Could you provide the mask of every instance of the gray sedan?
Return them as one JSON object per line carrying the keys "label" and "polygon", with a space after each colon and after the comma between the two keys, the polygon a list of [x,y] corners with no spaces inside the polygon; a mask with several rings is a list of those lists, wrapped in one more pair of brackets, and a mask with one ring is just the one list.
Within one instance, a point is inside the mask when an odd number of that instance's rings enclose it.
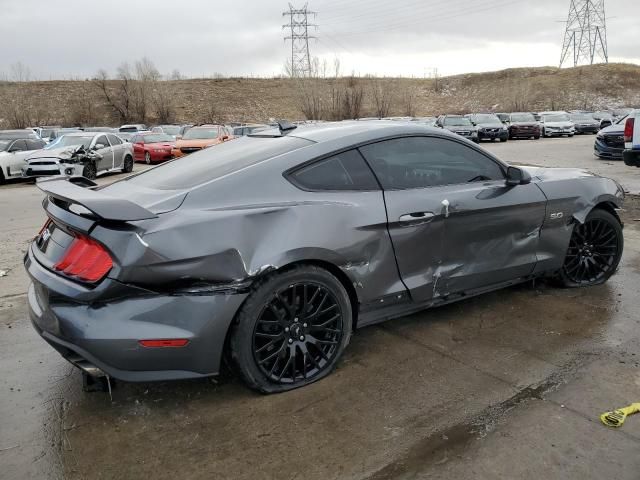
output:
{"label": "gray sedan", "polygon": [[99,174],[112,171],[132,172],[133,166],[133,152],[131,144],[125,142],[115,134],[99,132],[83,132],[66,134],[44,148],[44,149],[30,155],[22,169],[22,177],[38,177],[56,175],[80,175],[93,180]]}
{"label": "gray sedan", "polygon": [[602,284],[616,271],[623,249],[622,225],[617,215],[625,194],[616,182],[579,170],[509,166],[475,144],[448,131],[402,122],[371,121],[331,123],[297,127],[289,124],[220,144],[98,189],[82,178],[38,182],[46,197],[43,205],[49,219],[30,247],[24,263],[32,281],[28,295],[30,316],[37,332],[63,356],[88,374],[132,381],[164,380],[211,376],[219,372],[224,354],[249,386],[264,392],[286,391],[322,379],[334,369],[357,328],[537,278],[551,278],[566,288]]}

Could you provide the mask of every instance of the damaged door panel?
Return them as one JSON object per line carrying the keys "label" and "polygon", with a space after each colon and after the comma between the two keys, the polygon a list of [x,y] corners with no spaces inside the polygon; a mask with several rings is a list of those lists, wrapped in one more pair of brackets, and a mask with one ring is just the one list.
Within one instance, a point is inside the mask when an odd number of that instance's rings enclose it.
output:
{"label": "damaged door panel", "polygon": [[536,265],[540,229],[544,219],[546,198],[535,184],[509,186],[500,181],[469,184],[445,188],[450,205],[450,215],[445,221],[442,263],[438,273],[441,278],[437,294],[443,296],[530,275]]}

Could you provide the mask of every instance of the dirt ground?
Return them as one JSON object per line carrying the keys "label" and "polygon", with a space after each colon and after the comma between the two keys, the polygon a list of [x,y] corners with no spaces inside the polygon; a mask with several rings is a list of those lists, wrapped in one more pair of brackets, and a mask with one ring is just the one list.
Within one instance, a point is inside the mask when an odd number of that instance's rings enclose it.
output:
{"label": "dirt ground", "polygon": [[[640,415],[629,418],[621,429],[607,429],[598,420],[599,413],[640,400],[640,296],[640,197],[628,196],[625,210],[625,252],[619,272],[604,286],[566,291],[541,282],[522,285],[358,331],[336,373],[315,384],[286,394],[267,396],[252,393],[230,375],[213,380],[144,384],[119,384],[110,395],[82,393],[80,374],[39,338],[27,321],[24,292],[27,282],[19,262],[27,240],[42,225],[41,196],[33,185],[15,184],[0,189],[0,208],[9,219],[0,232],[0,269],[10,270],[0,281],[0,467],[2,479],[45,478],[126,478],[253,479],[257,478],[356,479],[472,478],[477,479],[640,479]],[[514,142],[486,146],[507,160],[558,166],[581,166],[613,176],[632,192],[640,193],[639,170],[626,168],[619,162],[600,162],[591,157],[592,136],[569,139]]]}

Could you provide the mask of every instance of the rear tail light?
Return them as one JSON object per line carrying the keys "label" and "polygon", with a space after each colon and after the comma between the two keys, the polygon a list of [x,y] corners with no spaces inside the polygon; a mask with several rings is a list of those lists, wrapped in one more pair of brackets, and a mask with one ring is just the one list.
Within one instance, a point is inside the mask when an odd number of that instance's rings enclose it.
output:
{"label": "rear tail light", "polygon": [[624,134],[624,141],[627,142],[632,142],[633,137],[633,133],[635,125],[635,118],[628,118],[626,121],[625,125]]}
{"label": "rear tail light", "polygon": [[86,282],[95,283],[102,279],[109,271],[113,265],[112,259],[103,246],[90,238],[85,236],[77,236],[73,241],[62,259],[54,265],[54,269],[70,277]]}

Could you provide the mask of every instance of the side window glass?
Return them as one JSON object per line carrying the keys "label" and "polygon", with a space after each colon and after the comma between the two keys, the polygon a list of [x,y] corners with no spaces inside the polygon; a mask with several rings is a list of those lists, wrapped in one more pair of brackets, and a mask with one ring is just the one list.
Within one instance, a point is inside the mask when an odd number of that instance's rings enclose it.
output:
{"label": "side window glass", "polygon": [[310,190],[378,190],[379,187],[374,176],[362,157],[355,149],[313,163],[295,171],[289,175],[290,180],[299,187]]}
{"label": "side window glass", "polygon": [[104,145],[105,149],[107,147],[110,147],[110,145],[105,135],[102,135],[98,137],[95,143]]}
{"label": "side window glass", "polygon": [[429,137],[410,137],[384,141],[362,147],[360,149],[385,189],[401,189],[422,188],[452,184],[504,179],[504,174],[500,166],[493,160],[470,147],[456,141],[443,138]]}
{"label": "side window glass", "polygon": [[12,151],[26,151],[27,149],[27,145],[25,140],[16,140],[13,144],[10,149]]}
{"label": "side window glass", "polygon": [[45,142],[41,140],[27,140],[27,149],[31,151],[32,150],[38,150],[44,148],[45,144]]}
{"label": "side window glass", "polygon": [[110,134],[109,133],[108,137],[112,146],[120,145],[122,143],[118,137],[114,135]]}

